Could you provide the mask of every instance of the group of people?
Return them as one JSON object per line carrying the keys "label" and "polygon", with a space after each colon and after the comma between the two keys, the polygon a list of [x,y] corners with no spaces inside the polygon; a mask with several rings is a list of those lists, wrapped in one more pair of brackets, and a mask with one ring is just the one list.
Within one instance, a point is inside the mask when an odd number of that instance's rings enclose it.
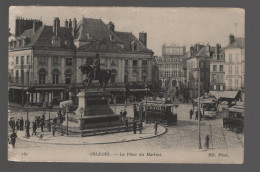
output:
{"label": "group of people", "polygon": [[14,117],[11,117],[9,121],[9,125],[12,131],[15,132],[13,131],[18,130],[23,131],[24,129],[24,122],[23,117],[19,118],[15,121]]}
{"label": "group of people", "polygon": [[[136,120],[134,120],[133,125],[133,131],[135,135],[137,131],[137,124]],[[143,125],[142,121],[141,120],[138,125],[140,135],[141,133],[142,135]]]}
{"label": "group of people", "polygon": [[[199,113],[198,110],[196,110],[195,115],[195,120],[198,120]],[[191,120],[194,113],[193,109],[191,109],[190,112],[190,118]],[[200,117],[202,117],[202,114],[200,110]]]}
{"label": "group of people", "polygon": [[123,110],[120,111],[120,116],[124,118],[122,119],[126,119],[127,112],[125,108],[123,112]]}

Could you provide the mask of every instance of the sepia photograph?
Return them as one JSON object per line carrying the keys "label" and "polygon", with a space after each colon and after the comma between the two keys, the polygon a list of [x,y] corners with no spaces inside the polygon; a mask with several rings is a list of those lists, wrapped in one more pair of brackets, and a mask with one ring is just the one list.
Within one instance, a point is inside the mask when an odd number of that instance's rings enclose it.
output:
{"label": "sepia photograph", "polygon": [[8,146],[8,160],[22,162],[76,162],[87,163],[91,162],[108,163],[178,163],[201,164],[244,164],[245,72],[245,10],[240,8],[134,7],[27,6],[10,6],[9,11],[8,66],[8,138],[3,139]]}

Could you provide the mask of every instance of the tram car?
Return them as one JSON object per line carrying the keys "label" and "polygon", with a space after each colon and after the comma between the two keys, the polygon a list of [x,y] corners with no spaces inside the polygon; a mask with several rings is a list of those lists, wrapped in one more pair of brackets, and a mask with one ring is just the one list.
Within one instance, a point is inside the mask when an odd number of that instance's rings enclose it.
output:
{"label": "tram car", "polygon": [[[173,125],[177,123],[177,110],[178,106],[177,104],[167,103],[165,101],[151,100],[143,100],[143,101],[137,104],[134,104],[134,118],[138,120],[143,120],[141,121],[147,120],[147,122],[152,123],[157,122],[169,125]],[[145,119],[145,115],[146,105],[147,107],[147,116]]]}
{"label": "tram car", "polygon": [[232,107],[228,108],[228,112],[223,118],[223,127],[226,128],[227,128],[235,132],[240,133],[244,131],[244,108],[243,104],[238,104]]}
{"label": "tram car", "polygon": [[[207,118],[215,118],[217,114],[217,99],[213,97],[201,97],[200,101],[200,105],[202,114],[202,117]],[[195,106],[198,106],[198,98],[196,99],[194,99]]]}

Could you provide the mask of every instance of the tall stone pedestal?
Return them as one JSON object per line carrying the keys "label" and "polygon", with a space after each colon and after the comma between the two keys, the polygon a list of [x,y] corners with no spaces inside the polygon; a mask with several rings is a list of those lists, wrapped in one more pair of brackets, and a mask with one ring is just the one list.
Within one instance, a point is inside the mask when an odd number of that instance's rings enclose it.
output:
{"label": "tall stone pedestal", "polygon": [[[87,90],[87,91],[84,90],[77,94],[79,100],[78,107],[74,114],[69,114],[68,116],[69,126],[69,130],[73,131],[74,129],[76,132],[76,128],[81,128],[81,126],[83,130],[88,129],[109,127],[122,125],[120,124],[123,122],[119,120],[119,115],[115,114],[109,105],[109,100],[111,97],[110,93],[106,91]],[[82,107],[84,110],[83,112],[79,112]]]}

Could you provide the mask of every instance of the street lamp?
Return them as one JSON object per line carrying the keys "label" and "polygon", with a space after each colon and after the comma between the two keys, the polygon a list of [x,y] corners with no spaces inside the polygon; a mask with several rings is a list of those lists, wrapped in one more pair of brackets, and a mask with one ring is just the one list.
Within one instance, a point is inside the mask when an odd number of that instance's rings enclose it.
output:
{"label": "street lamp", "polygon": [[83,107],[81,107],[80,106],[79,111],[81,114],[80,126],[81,134],[81,138],[83,134],[82,133],[83,128],[82,115],[84,111]]}
{"label": "street lamp", "polygon": [[202,149],[201,142],[201,132],[200,129],[201,131],[200,126],[200,122],[201,118],[200,113],[201,115],[200,110],[200,83],[201,85],[200,80],[200,68],[198,68],[197,71],[199,72],[198,81],[199,82],[198,85],[198,133],[199,145],[199,149]]}
{"label": "street lamp", "polygon": [[146,99],[145,112],[145,123],[147,124],[148,123],[147,114],[147,94],[148,86],[146,82],[145,86],[146,92]]}
{"label": "street lamp", "polygon": [[68,119],[69,107],[67,105],[66,109],[67,121],[66,119],[67,124],[66,129],[66,134],[68,137]]}

